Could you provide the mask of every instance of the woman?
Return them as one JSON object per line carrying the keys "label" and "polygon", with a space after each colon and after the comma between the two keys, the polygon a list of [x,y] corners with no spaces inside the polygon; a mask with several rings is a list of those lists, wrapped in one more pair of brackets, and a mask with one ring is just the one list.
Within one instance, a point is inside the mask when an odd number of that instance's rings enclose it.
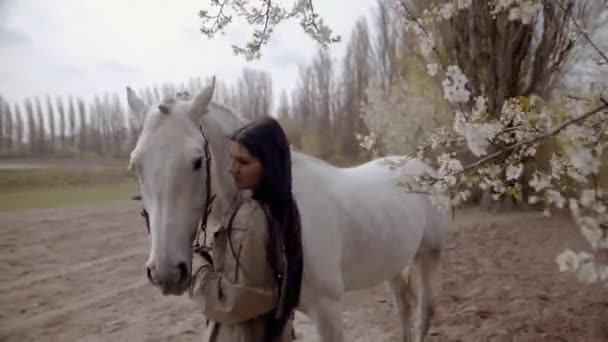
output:
{"label": "woman", "polygon": [[205,341],[256,342],[292,341],[291,318],[299,299],[303,266],[300,218],[298,208],[292,194],[291,158],[289,145],[285,134],[278,122],[271,118],[265,118],[249,124],[234,133],[231,139],[230,153],[232,160],[231,173],[238,189],[242,190],[233,209],[223,222],[221,228],[215,233],[211,260],[205,261],[195,274],[191,295],[201,308],[208,321],[208,326],[205,332]]}

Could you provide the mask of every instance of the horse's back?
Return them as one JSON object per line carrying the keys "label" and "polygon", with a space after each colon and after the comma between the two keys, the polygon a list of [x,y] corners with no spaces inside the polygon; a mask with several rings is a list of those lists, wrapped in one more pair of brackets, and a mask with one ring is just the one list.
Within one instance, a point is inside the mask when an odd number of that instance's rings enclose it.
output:
{"label": "horse's back", "polygon": [[384,158],[365,163],[355,167],[340,169],[313,159],[296,156],[294,171],[294,191],[301,212],[303,229],[302,235],[308,265],[305,266],[309,282],[342,282],[346,290],[368,287],[377,284],[398,273],[412,261],[421,243],[426,227],[435,214],[427,196],[407,192],[398,182],[424,170],[424,163],[409,160],[406,164],[392,168],[385,163],[396,158]]}
{"label": "horse's back", "polygon": [[392,167],[386,162],[395,161],[395,158],[382,158],[355,167],[342,170],[334,189],[340,195],[338,202],[343,206],[339,228],[343,246],[342,262],[345,284],[349,290],[371,286],[393,276],[407,266],[416,254],[425,233],[425,228],[435,213],[427,196],[408,192],[400,184],[404,179],[429,169],[422,163],[411,161],[404,165]]}

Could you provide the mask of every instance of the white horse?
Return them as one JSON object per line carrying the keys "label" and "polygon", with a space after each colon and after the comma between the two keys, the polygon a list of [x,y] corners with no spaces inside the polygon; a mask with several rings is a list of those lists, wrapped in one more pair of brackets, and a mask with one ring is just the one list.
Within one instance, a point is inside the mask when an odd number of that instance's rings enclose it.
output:
{"label": "white horse", "polygon": [[[437,207],[427,195],[408,193],[397,185],[398,177],[416,174],[428,168],[420,162],[411,159],[400,168],[391,168],[379,159],[351,168],[338,168],[296,150],[292,151],[293,191],[301,212],[304,271],[299,310],[313,321],[322,342],[343,342],[343,318],[341,300],[346,291],[367,288],[386,282],[394,297],[402,325],[404,341],[422,341],[427,332],[432,311],[432,278],[437,269],[442,245],[449,220],[448,211]],[[211,177],[211,188],[216,197],[210,219],[217,222],[226,212],[237,191],[229,174],[228,135],[246,123],[228,109],[211,102],[215,86],[214,77],[212,82],[192,99],[181,94],[157,107],[148,107],[127,87],[128,104],[133,111],[145,117],[141,133],[130,157],[130,168],[137,176],[144,206],[149,214],[151,248],[146,266],[150,280],[166,294],[181,295],[189,288],[192,263],[192,245],[203,210],[207,177]],[[201,165],[206,141],[210,149],[211,159],[210,176]]]}

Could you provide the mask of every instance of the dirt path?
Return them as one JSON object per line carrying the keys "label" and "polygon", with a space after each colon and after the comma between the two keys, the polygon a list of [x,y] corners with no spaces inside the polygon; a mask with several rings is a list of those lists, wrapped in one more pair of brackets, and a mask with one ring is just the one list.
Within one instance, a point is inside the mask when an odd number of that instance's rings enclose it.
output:
{"label": "dirt path", "polygon": [[[200,341],[201,317],[187,298],[164,297],[147,283],[143,269],[148,247],[147,235],[136,203],[125,202],[94,208],[43,210],[0,215],[0,341]],[[457,217],[445,254],[441,277],[442,291],[438,299],[437,313],[430,332],[430,341],[608,341],[608,297],[605,290],[587,288],[559,274],[553,260],[557,252],[565,246],[584,247],[573,225],[563,218],[543,218],[535,213],[510,213],[495,215],[469,210]],[[351,293],[347,296],[344,310],[347,341],[399,341],[400,327],[387,291],[382,287]],[[315,341],[314,328],[306,318],[298,315],[296,328],[304,341]]]}

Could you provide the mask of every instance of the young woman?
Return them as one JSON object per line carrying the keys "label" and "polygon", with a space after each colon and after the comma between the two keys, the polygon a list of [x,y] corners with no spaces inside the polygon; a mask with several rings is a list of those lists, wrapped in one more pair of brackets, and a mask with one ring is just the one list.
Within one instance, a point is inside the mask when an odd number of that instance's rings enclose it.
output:
{"label": "young woman", "polygon": [[230,151],[232,160],[231,173],[238,189],[242,190],[231,213],[227,216],[214,238],[211,262],[205,260],[194,276],[191,296],[199,305],[208,320],[204,341],[257,342],[292,341],[291,319],[299,299],[303,266],[300,218],[298,208],[292,194],[291,155],[289,145],[285,134],[278,122],[271,118],[265,118],[251,123],[234,133],[231,139]]}

